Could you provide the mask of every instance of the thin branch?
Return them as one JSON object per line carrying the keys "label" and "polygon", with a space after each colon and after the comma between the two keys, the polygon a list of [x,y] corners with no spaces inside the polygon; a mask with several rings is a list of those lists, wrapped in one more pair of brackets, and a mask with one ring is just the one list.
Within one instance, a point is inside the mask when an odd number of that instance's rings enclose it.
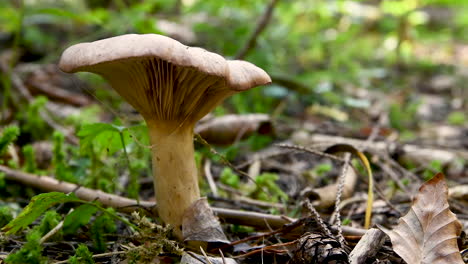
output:
{"label": "thin branch", "polygon": [[351,154],[346,152],[345,157],[345,162],[343,165],[341,173],[339,177],[339,179],[338,190],[336,194],[335,207],[333,214],[333,215],[336,219],[335,220],[337,226],[338,232],[337,237],[341,245],[345,245],[345,240],[343,235],[342,226],[340,211],[341,198],[343,191],[345,183],[345,179],[347,174],[347,170],[349,169],[349,162],[351,158]]}
{"label": "thin branch", "polygon": [[211,160],[209,159],[207,159],[204,164],[204,174],[206,178],[211,191],[214,196],[217,197],[218,195],[217,187],[212,175],[211,170]]}
{"label": "thin branch", "polygon": [[322,232],[324,234],[330,237],[334,237],[333,236],[331,232],[325,224],[323,220],[320,216],[320,215],[310,201],[306,199],[304,203],[305,207],[308,209],[311,214],[312,218],[315,220]]}
{"label": "thin branch", "polygon": [[[112,252],[104,253],[92,255],[92,258],[98,258],[107,257],[111,256],[118,255],[126,254],[128,252],[124,251],[114,251]],[[55,264],[65,264],[70,262],[67,260],[62,260],[64,261],[59,261],[52,263]]]}
{"label": "thin branch", "polygon": [[[98,201],[107,207],[111,207],[126,213],[130,213],[140,208],[153,215],[157,215],[156,206],[154,202],[146,201],[142,201],[138,204],[136,200],[91,189],[74,184],[57,180],[48,176],[39,176],[11,169],[5,166],[0,165],[0,172],[5,173],[5,179],[10,180],[17,181],[30,186],[46,191],[50,192],[54,191],[66,193],[74,192],[77,197],[86,201]],[[265,220],[274,229],[280,228],[289,223],[296,221],[296,219],[278,215],[272,215],[261,213],[222,208],[212,207],[215,214],[225,222],[233,224],[237,224],[266,229]],[[343,232],[352,235],[363,235],[366,230],[349,227],[343,227]]]}
{"label": "thin branch", "polygon": [[345,160],[341,158],[331,154],[320,151],[310,148],[297,145],[290,144],[286,144],[280,143],[282,144],[276,144],[274,145],[283,148],[292,149],[306,152],[317,155],[319,156],[328,158],[332,160],[342,162],[342,163],[346,161]]}
{"label": "thin branch", "polygon": [[255,48],[257,41],[258,36],[263,32],[271,19],[272,14],[275,7],[278,1],[279,0],[271,0],[267,7],[266,7],[265,11],[258,21],[254,31],[252,33],[245,44],[240,51],[236,54],[235,58],[237,59],[241,59],[245,58],[248,53],[253,49]]}

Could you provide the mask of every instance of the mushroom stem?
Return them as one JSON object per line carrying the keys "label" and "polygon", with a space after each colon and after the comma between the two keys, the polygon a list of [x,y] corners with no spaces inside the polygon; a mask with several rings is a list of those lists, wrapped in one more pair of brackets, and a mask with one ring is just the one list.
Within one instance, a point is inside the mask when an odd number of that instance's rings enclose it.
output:
{"label": "mushroom stem", "polygon": [[183,215],[186,209],[194,202],[200,198],[200,194],[198,184],[197,170],[194,157],[193,134],[193,125],[180,126],[178,122],[162,121],[147,121],[152,147],[152,161],[156,200],[158,203],[158,213],[164,222],[174,227],[175,233],[179,238],[182,238],[182,230],[181,230]]}

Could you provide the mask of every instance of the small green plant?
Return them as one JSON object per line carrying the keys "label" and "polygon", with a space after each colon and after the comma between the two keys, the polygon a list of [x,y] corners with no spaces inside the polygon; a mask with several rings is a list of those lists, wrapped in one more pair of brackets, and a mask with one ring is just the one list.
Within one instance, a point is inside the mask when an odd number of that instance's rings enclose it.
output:
{"label": "small green plant", "polygon": [[74,256],[70,257],[68,261],[69,263],[70,264],[93,264],[95,263],[92,257],[93,256],[91,252],[89,251],[88,247],[84,244],[80,244],[77,249]]}
{"label": "small green plant", "polygon": [[262,149],[269,145],[273,140],[272,136],[257,134],[258,133],[254,134],[247,139],[247,142],[250,147],[252,151],[257,151]]}
{"label": "small green plant", "polygon": [[[266,201],[273,202],[283,201],[287,201],[288,197],[286,193],[283,192],[276,182],[279,178],[278,174],[272,173],[263,173],[254,178],[257,185],[256,188],[252,194],[254,198]],[[268,194],[263,191],[259,188],[267,188]]]}
{"label": "small green plant", "polygon": [[65,160],[66,154],[64,148],[64,135],[56,130],[53,135],[53,162],[55,169],[55,177],[59,180],[76,183],[77,181],[71,172]]}
{"label": "small green plant", "polygon": [[234,224],[230,226],[231,228],[231,232],[235,234],[247,234],[255,232],[255,229],[252,227],[242,225],[238,225]]}
{"label": "small green plant", "polygon": [[350,221],[352,220],[348,218],[344,218],[342,222],[342,225],[345,226],[350,225],[352,221]]}
{"label": "small green plant", "polygon": [[16,140],[17,137],[19,136],[20,132],[19,128],[16,126],[9,126],[4,129],[2,134],[0,137],[0,155],[3,155],[6,151],[9,145]]}
{"label": "small green plant", "polygon": [[[33,230],[38,230],[41,235],[42,236],[46,234],[56,226],[58,225],[62,218],[55,210],[48,210],[44,215],[44,216],[41,221],[40,224],[34,227]],[[58,231],[54,236],[55,240],[56,239],[60,238],[62,234],[60,230],[59,233]]]}
{"label": "small green plant", "polygon": [[34,148],[30,144],[23,146],[22,150],[24,157],[24,169],[25,171],[30,173],[34,173],[37,171],[37,167],[35,159],[35,155]]}
{"label": "small green plant", "polygon": [[324,175],[332,170],[332,165],[329,163],[322,163],[324,164],[320,164],[314,167],[314,171],[319,177],[323,177]]}
{"label": "small green plant", "polygon": [[239,188],[240,184],[240,178],[237,174],[233,172],[231,168],[227,167],[225,167],[221,173],[220,179],[222,183],[234,188]]}
{"label": "small green plant", "polygon": [[411,140],[414,136],[413,132],[408,129],[412,127],[419,124],[415,123],[417,111],[421,103],[419,100],[414,100],[410,101],[403,106],[399,104],[391,104],[389,111],[389,120],[391,127],[397,130],[401,133],[401,138],[404,140]]}
{"label": "small green plant", "polygon": [[26,237],[26,242],[21,248],[21,249],[9,255],[4,261],[8,264],[22,264],[26,263],[33,264],[43,264],[47,263],[47,259],[43,256],[42,257],[42,252],[43,248],[40,243],[41,234],[39,230],[31,230]]}
{"label": "small green plant", "polygon": [[41,116],[40,112],[45,106],[48,101],[46,97],[42,96],[38,96],[29,104],[25,112],[20,112],[20,118],[26,123],[22,127],[23,131],[30,133],[34,139],[42,139],[43,136],[47,134],[47,125]]}
{"label": "small green plant", "polygon": [[[88,182],[94,183],[89,187],[96,187],[103,190],[109,191],[113,190],[112,181],[113,176],[111,171],[105,171],[105,175],[110,177],[102,177],[104,168],[101,167],[112,167],[104,164],[99,158],[103,155],[111,156],[118,152],[123,150],[123,155],[124,163],[130,174],[130,180],[127,189],[129,196],[137,199],[139,190],[138,177],[138,171],[145,169],[145,165],[141,162],[135,161],[130,162],[130,151],[138,152],[133,143],[134,141],[133,136],[135,133],[144,145],[148,141],[148,137],[146,133],[146,127],[142,125],[137,125],[129,128],[112,124],[100,123],[89,124],[83,125],[78,133],[80,140],[80,149],[81,153],[89,157],[91,161],[91,173]],[[146,155],[143,152],[136,154]]]}
{"label": "small green plant", "polygon": [[441,161],[437,160],[433,160],[429,163],[428,167],[424,170],[423,175],[423,179],[426,181],[430,180],[435,174],[436,173],[441,172],[443,169],[443,165]]}
{"label": "small green plant", "polygon": [[323,180],[326,184],[330,180],[326,176],[326,174],[332,170],[332,165],[329,163],[322,163],[317,165],[311,169],[304,172],[303,175],[306,179],[312,183],[315,183]]}
{"label": "small green plant", "polygon": [[[109,214],[103,213],[96,218],[91,227],[90,231],[93,242],[94,251],[101,253],[105,251],[107,247],[106,242],[107,240],[105,236],[107,234],[116,232],[117,228],[114,219],[111,218]],[[113,215],[114,211],[111,207],[107,209]]]}

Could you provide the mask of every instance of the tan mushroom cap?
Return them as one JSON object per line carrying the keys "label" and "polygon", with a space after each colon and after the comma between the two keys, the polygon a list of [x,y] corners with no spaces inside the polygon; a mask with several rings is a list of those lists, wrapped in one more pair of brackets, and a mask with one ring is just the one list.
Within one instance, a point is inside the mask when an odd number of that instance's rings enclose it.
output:
{"label": "tan mushroom cap", "polygon": [[188,47],[175,40],[161,35],[153,34],[138,35],[134,34],[129,34],[88,43],[77,44],[66,49],[62,55],[59,65],[60,69],[69,73],[84,71],[96,73],[108,80],[117,92],[146,118],[152,118],[158,120],[182,120],[195,122],[210,111],[225,98],[237,92],[249,89],[253,87],[270,83],[271,79],[265,71],[247,61],[234,61],[226,60],[219,55],[200,48]]}

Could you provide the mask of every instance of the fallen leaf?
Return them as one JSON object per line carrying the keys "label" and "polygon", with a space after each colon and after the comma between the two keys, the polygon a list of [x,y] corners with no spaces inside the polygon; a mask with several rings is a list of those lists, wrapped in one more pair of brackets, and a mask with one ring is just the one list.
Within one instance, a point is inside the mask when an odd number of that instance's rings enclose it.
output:
{"label": "fallen leaf", "polygon": [[229,244],[229,242],[226,237],[219,222],[209,205],[206,198],[200,198],[191,205],[190,207],[185,210],[182,225],[182,229],[185,245],[187,248],[196,249],[202,248],[209,251],[210,249],[215,248]]}
{"label": "fallen leaf", "polygon": [[392,230],[381,229],[390,237],[395,252],[404,260],[408,263],[413,264],[464,264],[457,245],[457,237],[460,235],[462,227],[455,214],[450,211],[448,201],[448,189],[443,174],[439,173],[430,180],[422,185],[409,211],[405,216],[401,217],[397,226]]}

